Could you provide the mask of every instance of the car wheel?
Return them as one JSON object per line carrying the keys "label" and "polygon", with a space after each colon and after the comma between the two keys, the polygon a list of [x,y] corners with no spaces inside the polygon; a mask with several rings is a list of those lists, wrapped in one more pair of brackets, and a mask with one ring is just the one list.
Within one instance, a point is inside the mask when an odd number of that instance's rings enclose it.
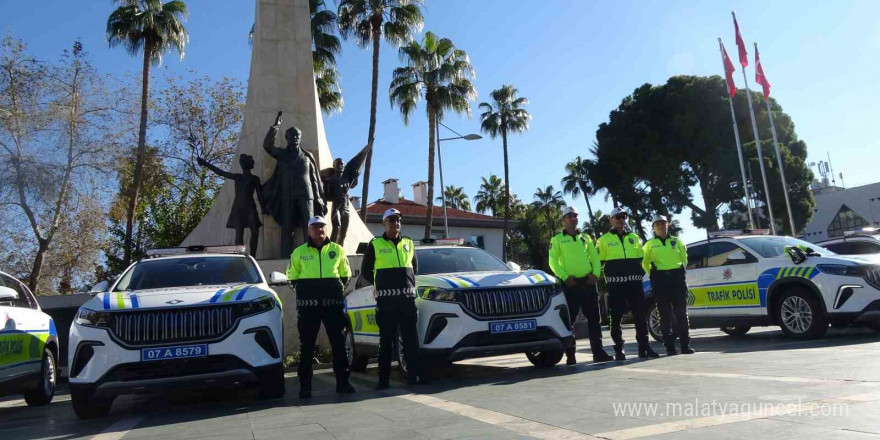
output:
{"label": "car wheel", "polygon": [[343,331],[345,339],[345,351],[349,366],[352,371],[362,372],[365,371],[369,361],[369,358],[364,356],[359,356],[355,349],[353,333],[346,327]]}
{"label": "car wheel", "polygon": [[112,405],[113,399],[102,399],[96,398],[88,391],[72,388],[70,391],[72,406],[75,413],[80,419],[88,419],[106,416],[109,412]]}
{"label": "car wheel", "polygon": [[549,368],[554,366],[560,362],[564,354],[563,350],[555,350],[553,351],[531,352],[527,352],[526,355],[530,362],[537,368]]}
{"label": "car wheel", "polygon": [[739,337],[737,336],[742,336],[749,332],[752,326],[725,326],[720,328],[721,331],[730,336]]}
{"label": "car wheel", "polygon": [[810,292],[802,288],[794,288],[784,292],[777,308],[777,319],[781,328],[786,335],[799,339],[809,339],[822,336],[828,330],[828,324],[824,316],[820,305]]}
{"label": "car wheel", "polygon": [[648,322],[648,329],[650,334],[655,340],[659,342],[663,342],[662,332],[660,330],[660,319],[659,310],[656,301],[652,301],[649,305],[646,313]]}
{"label": "car wheel", "polygon": [[397,336],[394,343],[393,352],[397,360],[398,365],[401,370],[404,374],[408,374],[408,369],[405,356],[401,332],[398,329]]}
{"label": "car wheel", "polygon": [[258,373],[258,397],[261,399],[272,399],[282,397],[285,393],[285,382],[283,364],[278,364],[277,367],[270,368]]}
{"label": "car wheel", "polygon": [[24,399],[29,406],[35,406],[46,405],[52,401],[56,387],[57,373],[54,355],[48,348],[44,348],[41,372],[41,379],[38,384],[34,389],[24,393]]}

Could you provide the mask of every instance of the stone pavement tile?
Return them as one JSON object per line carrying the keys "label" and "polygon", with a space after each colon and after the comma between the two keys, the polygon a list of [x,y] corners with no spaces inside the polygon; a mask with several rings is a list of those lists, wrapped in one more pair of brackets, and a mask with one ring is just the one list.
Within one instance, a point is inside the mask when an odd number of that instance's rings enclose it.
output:
{"label": "stone pavement tile", "polygon": [[502,426],[497,426],[479,421],[461,417],[457,422],[426,428],[418,428],[413,430],[431,439],[459,439],[468,437],[493,436],[504,436],[511,437],[518,433],[506,429]]}
{"label": "stone pavement tile", "polygon": [[746,421],[681,431],[646,437],[645,438],[650,440],[697,439],[707,439],[730,440],[738,439],[763,440],[787,439],[793,437],[826,438],[826,434],[832,431],[829,429],[813,426],[767,419],[757,419]]}
{"label": "stone pavement tile", "polygon": [[251,428],[246,418],[212,418],[201,420],[194,420],[181,422],[155,416],[144,419],[127,434],[125,438],[137,439],[158,436],[166,436],[171,439],[178,438],[193,438],[231,434],[241,434],[245,433],[250,437]]}
{"label": "stone pavement tile", "polygon": [[[880,440],[880,434],[875,434],[856,431],[842,430],[836,430],[823,433],[820,438],[823,440]],[[798,437],[792,437],[786,440],[815,440],[817,436],[800,436]]]}
{"label": "stone pavement tile", "polygon": [[839,429],[857,431],[876,434],[880,434],[880,400],[866,403],[852,404],[841,406],[831,406],[818,408],[811,413],[807,412],[796,414],[772,417],[777,420],[814,425],[832,429]]}
{"label": "stone pavement tile", "polygon": [[263,430],[254,430],[253,437],[256,440],[315,440],[334,439],[333,435],[324,429],[324,427],[316,423],[302,425],[277,427]]}

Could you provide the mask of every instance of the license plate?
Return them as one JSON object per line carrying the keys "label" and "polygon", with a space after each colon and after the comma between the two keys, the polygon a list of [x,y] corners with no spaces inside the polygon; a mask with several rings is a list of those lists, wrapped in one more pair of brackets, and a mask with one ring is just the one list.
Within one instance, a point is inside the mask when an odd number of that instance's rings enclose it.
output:
{"label": "license plate", "polygon": [[490,322],[489,326],[490,328],[490,332],[494,334],[503,333],[529,331],[537,330],[537,324],[536,319],[527,319],[525,320],[504,321]]}
{"label": "license plate", "polygon": [[204,357],[208,355],[208,344],[199,344],[198,345],[159,347],[141,349],[141,361],[155,361],[180,358],[187,358]]}

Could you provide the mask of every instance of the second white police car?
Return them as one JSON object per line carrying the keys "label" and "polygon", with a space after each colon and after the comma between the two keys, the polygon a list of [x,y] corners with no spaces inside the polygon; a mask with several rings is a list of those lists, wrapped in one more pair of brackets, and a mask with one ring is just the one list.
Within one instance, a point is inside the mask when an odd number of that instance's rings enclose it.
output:
{"label": "second white police car", "polygon": [[[867,325],[877,329],[880,321],[880,265],[863,258],[838,255],[817,245],[791,237],[766,235],[766,230],[726,231],[711,234],[709,239],[688,245],[687,279],[689,288],[688,301],[689,326],[693,328],[718,328],[731,335],[744,335],[754,326],[778,325],[788,336],[802,339],[820,337],[831,326],[842,328],[854,323]],[[659,340],[659,318],[655,303],[649,298],[649,327],[653,336]],[[650,283],[646,281],[646,289],[650,289]]]}
{"label": "second white police car", "polygon": [[[429,362],[447,363],[465,359],[523,352],[536,367],[549,367],[557,364],[563,356],[565,347],[575,342],[569,328],[567,305],[561,287],[555,278],[539,270],[517,270],[482,249],[462,246],[460,239],[426,241],[415,248],[418,261],[417,287],[418,329],[421,356]],[[350,320],[350,328],[346,339],[348,354],[353,369],[364,369],[369,358],[375,355],[379,341],[379,332],[375,317],[376,304],[371,286],[359,277],[354,290],[345,297],[345,308]],[[401,350],[402,344],[398,343],[395,351],[399,365],[406,368]]]}
{"label": "second white police car", "polygon": [[192,246],[187,248],[150,251],[152,256],[132,264],[111,287],[106,281],[93,287],[94,297],[81,307],[71,328],[68,347],[70,392],[74,411],[81,419],[107,414],[115,397],[122,394],[155,392],[161,390],[236,384],[256,385],[262,398],[280,397],[284,392],[282,357],[282,312],[280,299],[269,285],[286,284],[286,276],[273,272],[270,280],[266,280],[255,260],[244,253],[244,246],[213,247]]}

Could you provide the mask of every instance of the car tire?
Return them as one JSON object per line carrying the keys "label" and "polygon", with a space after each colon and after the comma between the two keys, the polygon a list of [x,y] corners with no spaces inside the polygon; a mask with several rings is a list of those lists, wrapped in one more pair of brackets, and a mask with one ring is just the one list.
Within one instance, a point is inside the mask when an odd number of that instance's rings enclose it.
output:
{"label": "car tire", "polygon": [[257,386],[258,390],[258,397],[263,400],[279,398],[285,394],[285,381],[283,365],[279,363],[277,367],[268,368],[258,373],[258,382]]}
{"label": "car tire", "polygon": [[647,327],[652,338],[659,342],[663,342],[663,337],[660,328],[660,321],[659,310],[656,301],[650,301],[646,310]]}
{"label": "car tire", "polygon": [[347,326],[343,331],[345,340],[345,345],[346,355],[351,371],[363,372],[366,370],[369,360],[369,358],[365,356],[360,356],[355,349],[354,339],[353,334]]}
{"label": "car tire", "polygon": [[554,351],[531,352],[527,352],[526,355],[530,362],[537,368],[551,368],[559,363],[564,355],[563,350],[552,350]]}
{"label": "car tire", "polygon": [[57,380],[57,370],[54,356],[50,349],[44,348],[42,360],[41,376],[38,384],[35,388],[24,393],[24,399],[29,406],[38,406],[45,405],[51,402],[54,396]]}
{"label": "car tire", "polygon": [[739,325],[741,326],[725,326],[720,328],[721,331],[730,336],[737,337],[743,336],[749,332],[752,326]]}
{"label": "car tire", "polygon": [[398,329],[394,342],[392,349],[397,362],[399,368],[404,374],[408,374],[408,369],[404,352],[402,338],[401,333]]}
{"label": "car tire", "polygon": [[790,337],[798,339],[811,339],[823,336],[828,328],[828,323],[818,302],[809,290],[799,287],[789,289],[783,293],[776,308],[776,319],[784,333]]}
{"label": "car tire", "polygon": [[80,419],[91,419],[105,416],[109,413],[114,399],[105,399],[95,398],[90,391],[72,388],[70,391],[72,406],[75,413]]}

